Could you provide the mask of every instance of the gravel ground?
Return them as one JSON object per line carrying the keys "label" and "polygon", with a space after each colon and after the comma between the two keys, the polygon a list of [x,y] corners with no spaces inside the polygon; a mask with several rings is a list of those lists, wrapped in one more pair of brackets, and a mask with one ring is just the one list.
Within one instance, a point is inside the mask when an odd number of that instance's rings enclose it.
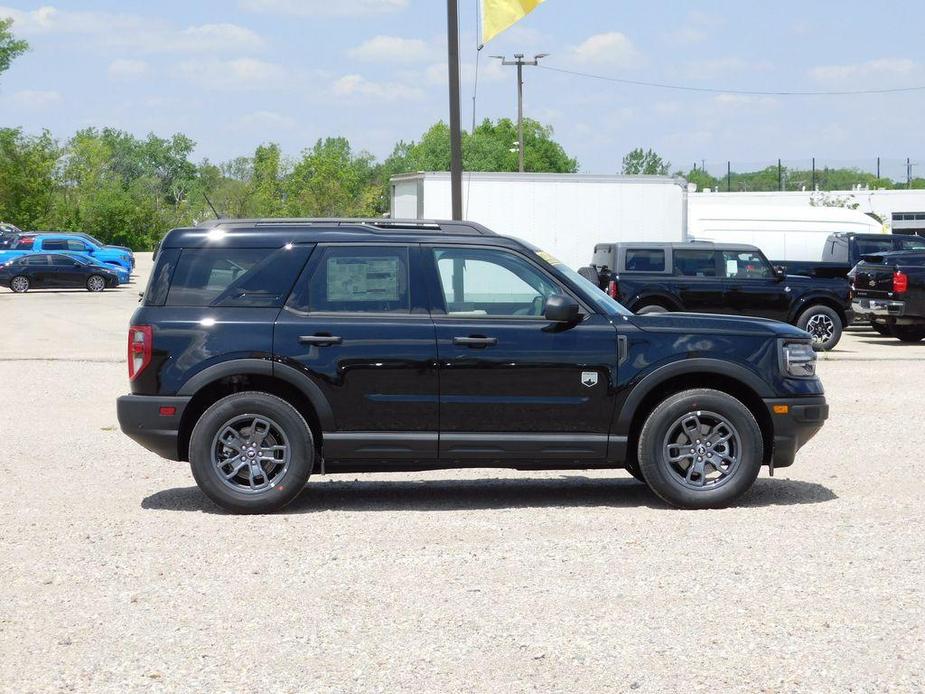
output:
{"label": "gravel ground", "polygon": [[82,292],[0,294],[0,392],[0,429],[12,459],[0,486],[0,560],[5,588],[0,610],[0,689],[11,692],[84,691],[460,691],[543,690],[921,691],[925,687],[923,573],[925,566],[925,520],[923,516],[921,395],[925,390],[925,344],[909,346],[857,331],[819,365],[833,412],[827,427],[801,452],[796,464],[769,480],[766,470],[739,507],[720,511],[671,511],[623,472],[555,473],[472,471],[317,478],[285,513],[264,518],[224,515],[197,491],[186,466],[161,460],[120,435],[113,400],[126,389],[123,336],[138,287],[97,296]]}

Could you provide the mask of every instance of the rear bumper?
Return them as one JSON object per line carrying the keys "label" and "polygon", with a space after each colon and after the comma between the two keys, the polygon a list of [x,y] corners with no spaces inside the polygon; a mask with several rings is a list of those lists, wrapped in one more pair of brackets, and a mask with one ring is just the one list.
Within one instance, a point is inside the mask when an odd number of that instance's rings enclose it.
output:
{"label": "rear bumper", "polygon": [[[773,425],[774,448],[772,460],[774,467],[787,467],[793,464],[798,450],[816,435],[828,417],[829,408],[824,397],[773,399],[764,399]],[[775,408],[782,409],[786,406],[786,412],[776,413]]]}
{"label": "rear bumper", "polygon": [[[174,397],[126,395],[118,398],[117,403],[118,421],[123,432],[145,448],[169,460],[180,460],[179,443],[179,430],[183,413],[190,401],[191,397]],[[162,408],[174,408],[173,414],[162,414]]]}
{"label": "rear bumper", "polygon": [[859,319],[870,320],[877,318],[895,318],[902,317],[905,313],[905,302],[883,299],[855,298],[852,302],[852,310]]}

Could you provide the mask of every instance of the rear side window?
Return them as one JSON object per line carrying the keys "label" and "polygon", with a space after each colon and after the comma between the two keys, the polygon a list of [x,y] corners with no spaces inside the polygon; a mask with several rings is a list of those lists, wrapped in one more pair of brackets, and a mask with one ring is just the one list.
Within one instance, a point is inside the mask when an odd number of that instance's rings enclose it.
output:
{"label": "rear side window", "polygon": [[625,259],[625,271],[630,272],[664,272],[665,268],[665,253],[664,249],[647,249],[635,248],[626,250]]}
{"label": "rear side window", "polygon": [[856,239],[858,255],[866,255],[884,252],[888,252],[893,250],[893,240],[887,236],[882,239]]}
{"label": "rear side window", "polygon": [[309,277],[301,282],[289,305],[300,311],[326,313],[410,313],[409,268],[408,248],[402,247],[367,247],[345,246],[325,248]]}
{"label": "rear side window", "polygon": [[45,239],[42,244],[42,250],[53,251],[61,251],[68,250],[67,241],[60,239]]}
{"label": "rear side window", "polygon": [[166,300],[167,306],[279,307],[286,299],[297,275],[312,248],[302,245],[288,245],[279,249],[247,249],[233,248],[211,249],[183,249],[176,263]]}
{"label": "rear side window", "polygon": [[24,262],[25,265],[33,266],[48,265],[49,263],[49,255],[31,255],[25,257]]}
{"label": "rear side window", "polygon": [[693,277],[716,277],[716,255],[714,251],[689,250],[675,250],[673,254],[674,260],[674,269],[676,274]]}

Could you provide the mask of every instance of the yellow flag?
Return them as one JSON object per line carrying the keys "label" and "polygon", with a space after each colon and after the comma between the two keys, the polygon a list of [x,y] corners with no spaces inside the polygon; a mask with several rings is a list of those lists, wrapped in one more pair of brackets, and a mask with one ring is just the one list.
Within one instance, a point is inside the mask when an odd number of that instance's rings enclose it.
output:
{"label": "yellow flag", "polygon": [[539,6],[545,0],[482,0],[482,44],[487,43],[496,36],[520,20]]}

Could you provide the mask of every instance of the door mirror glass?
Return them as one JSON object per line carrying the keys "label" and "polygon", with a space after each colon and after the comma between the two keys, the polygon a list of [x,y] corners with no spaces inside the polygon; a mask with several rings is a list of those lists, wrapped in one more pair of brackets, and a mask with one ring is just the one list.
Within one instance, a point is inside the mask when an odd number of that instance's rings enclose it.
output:
{"label": "door mirror glass", "polygon": [[544,317],[548,320],[555,322],[566,323],[576,322],[578,320],[580,311],[578,303],[570,297],[562,295],[554,295],[549,297],[546,301],[544,312]]}

